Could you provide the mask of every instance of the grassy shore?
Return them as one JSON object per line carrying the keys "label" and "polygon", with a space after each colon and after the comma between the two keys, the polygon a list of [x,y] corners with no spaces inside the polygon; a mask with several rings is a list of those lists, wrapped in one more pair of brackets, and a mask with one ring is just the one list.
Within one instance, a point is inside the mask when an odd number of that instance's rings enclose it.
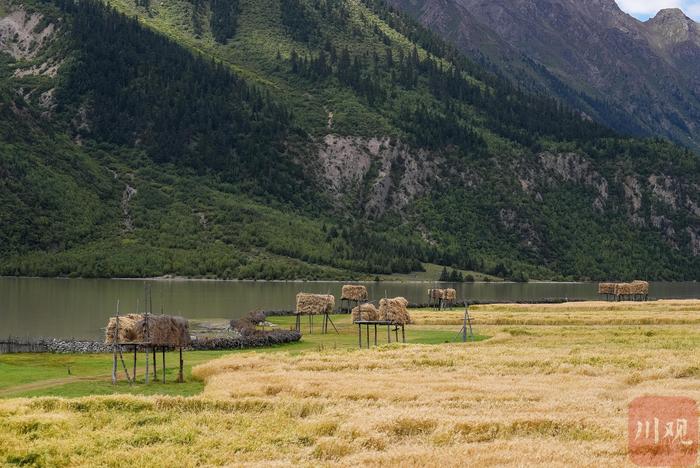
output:
{"label": "grassy shore", "polygon": [[[336,317],[342,335],[307,335],[301,343],[268,350],[202,355],[187,353],[192,375],[202,392],[193,397],[129,395],[87,396],[76,398],[16,398],[0,400],[0,463],[51,465],[176,466],[251,464],[452,466],[462,464],[545,464],[549,466],[626,465],[627,404],[639,395],[677,395],[700,399],[700,322],[700,301],[664,301],[644,304],[578,303],[574,304],[478,306],[471,311],[479,334],[491,339],[469,343],[443,343],[455,337],[462,312],[413,311],[417,324],[409,328],[409,345],[394,344],[358,351],[355,332],[345,317]],[[110,363],[102,357],[69,358],[86,359],[84,370],[105,373]],[[275,318],[282,327],[290,325],[292,318]],[[150,384],[148,392],[163,384]]]}
{"label": "grassy shore", "polygon": [[[171,365],[166,370],[166,385],[160,382],[161,375],[159,370],[159,380],[148,385],[144,383],[144,356],[140,353],[137,371],[139,379],[136,385],[128,385],[121,371],[120,381],[116,387],[111,384],[112,355],[102,354],[20,354],[0,355],[0,398],[31,396],[57,396],[72,397],[124,393],[149,395],[156,394],[190,396],[200,393],[204,387],[203,381],[191,379],[191,370],[194,366],[227,354],[266,353],[285,353],[296,354],[311,350],[334,349],[355,349],[358,345],[356,328],[352,326],[349,315],[333,315],[332,319],[340,333],[332,332],[324,335],[320,333],[321,318],[316,318],[312,332],[309,331],[308,321],[304,320],[302,329],[303,335],[302,340],[296,343],[252,350],[185,352],[185,384],[175,384],[177,373],[176,364],[179,357],[174,353],[166,353],[166,364]],[[456,340],[460,326],[451,324],[409,326],[406,330],[407,343],[434,344]],[[270,317],[269,321],[279,327],[290,328],[294,325],[294,317]],[[379,333],[379,343],[386,343],[386,335]],[[127,366],[130,366],[130,356],[126,356]]]}

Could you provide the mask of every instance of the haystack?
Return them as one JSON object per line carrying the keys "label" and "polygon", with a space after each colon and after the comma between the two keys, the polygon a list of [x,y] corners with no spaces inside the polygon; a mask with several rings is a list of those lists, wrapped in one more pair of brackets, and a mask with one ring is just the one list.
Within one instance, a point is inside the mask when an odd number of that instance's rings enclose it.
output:
{"label": "haystack", "polygon": [[457,293],[455,289],[445,289],[444,292],[444,299],[447,301],[453,302],[455,301],[457,297]]}
{"label": "haystack", "polygon": [[434,300],[439,300],[443,299],[445,294],[445,290],[443,289],[429,289],[429,297]]}
{"label": "haystack", "polygon": [[615,288],[616,284],[614,283],[599,283],[598,288],[598,294],[615,294]]}
{"label": "haystack", "polygon": [[302,293],[298,293],[296,297],[296,315],[315,315],[332,314],[335,306],[335,297],[332,295],[326,295]]}
{"label": "haystack", "polygon": [[411,319],[407,309],[408,301],[402,297],[397,297],[392,299],[381,299],[379,303],[379,320],[388,321],[395,324],[411,324]]}
{"label": "haystack", "polygon": [[[178,347],[187,347],[190,343],[189,322],[181,317],[165,315],[153,315],[130,314],[118,317],[118,344],[146,344],[155,346]],[[111,317],[107,325],[105,342],[113,345],[117,329],[117,317]]]}
{"label": "haystack", "polygon": [[345,300],[358,301],[367,301],[368,297],[368,292],[366,287],[361,285],[344,285],[342,288],[342,295],[341,299]]}
{"label": "haystack", "polygon": [[632,293],[632,284],[630,283],[618,283],[616,284],[615,285],[614,294],[617,296],[621,296],[631,295]]}
{"label": "haystack", "polygon": [[649,292],[649,283],[645,281],[637,280],[632,282],[631,286],[632,294],[638,295],[642,295],[647,296]]}
{"label": "haystack", "polygon": [[366,303],[352,309],[352,322],[365,321],[375,321],[379,320],[380,315],[378,309],[374,305],[370,303]]}

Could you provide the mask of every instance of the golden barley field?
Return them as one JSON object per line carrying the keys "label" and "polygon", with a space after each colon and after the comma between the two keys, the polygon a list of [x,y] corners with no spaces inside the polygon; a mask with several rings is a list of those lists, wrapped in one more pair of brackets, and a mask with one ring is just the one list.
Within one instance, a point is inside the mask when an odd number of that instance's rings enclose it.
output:
{"label": "golden barley field", "polygon": [[[700,300],[660,300],[652,302],[610,302],[598,301],[574,302],[559,304],[511,304],[475,305],[470,307],[470,313],[475,323],[485,325],[640,325],[685,324],[700,324]],[[454,310],[436,311],[425,309],[415,314],[415,323],[436,325],[457,324],[463,322],[464,310],[456,308]]]}
{"label": "golden barley field", "polygon": [[[627,456],[627,406],[633,398],[643,395],[687,396],[700,400],[700,326],[697,321],[700,300],[668,303],[609,305],[602,311],[593,303],[554,306],[498,306],[473,308],[479,333],[492,337],[482,342],[433,345],[391,344],[367,350],[322,349],[300,353],[239,353],[196,366],[194,376],[207,382],[203,394],[195,398],[126,396],[0,400],[0,462],[52,466],[417,466],[473,466],[496,465],[523,466],[631,466]],[[432,312],[413,312],[416,321],[428,327],[442,316]],[[513,315],[506,324],[498,323],[498,307],[503,315]]]}

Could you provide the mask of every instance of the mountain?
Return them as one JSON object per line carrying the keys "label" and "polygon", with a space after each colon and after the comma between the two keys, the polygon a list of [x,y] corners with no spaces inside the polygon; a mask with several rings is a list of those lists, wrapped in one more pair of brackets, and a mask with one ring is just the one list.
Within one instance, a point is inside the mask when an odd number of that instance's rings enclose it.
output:
{"label": "mountain", "polygon": [[700,149],[700,26],[678,9],[663,10],[647,22],[641,22],[620,10],[614,0],[390,0],[390,4],[405,11],[455,45],[468,56],[484,63],[530,90],[554,95],[574,108],[622,133],[640,136],[661,136],[695,149]]}
{"label": "mountain", "polygon": [[171,0],[114,0],[104,3],[88,0],[1,0],[0,19],[0,275],[145,276],[172,275],[266,279],[363,278],[418,270],[425,261],[517,279],[697,279],[700,268],[700,159],[696,153],[661,140],[623,137],[550,98],[529,93],[471,60],[408,17],[375,0]]}

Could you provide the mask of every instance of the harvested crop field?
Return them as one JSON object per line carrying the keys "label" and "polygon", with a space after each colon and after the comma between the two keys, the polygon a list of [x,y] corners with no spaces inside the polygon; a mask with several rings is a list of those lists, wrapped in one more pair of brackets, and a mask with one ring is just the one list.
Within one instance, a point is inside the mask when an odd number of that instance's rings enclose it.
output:
{"label": "harvested crop field", "polygon": [[[202,395],[191,398],[123,396],[0,400],[0,461],[43,465],[184,466],[207,465],[359,465],[443,466],[492,464],[566,466],[627,465],[627,405],[639,395],[683,396],[700,399],[700,329],[689,310],[665,311],[647,303],[647,308],[625,312],[578,309],[589,317],[580,324],[555,325],[549,316],[570,306],[538,306],[525,313],[549,323],[542,325],[478,325],[479,333],[493,337],[482,342],[434,345],[394,344],[368,350],[326,348],[298,353],[238,353],[196,366],[192,374],[206,382]],[[629,314],[643,323],[600,325],[606,314]],[[645,324],[647,318],[658,315],[672,320],[677,312],[679,324]],[[416,322],[425,318],[423,311],[411,313]],[[520,314],[520,306],[510,306],[515,310],[505,313]]]}
{"label": "harvested crop field", "polygon": [[[575,302],[559,304],[516,304],[472,305],[469,309],[472,318],[476,324],[487,325],[635,325],[690,324],[700,324],[700,300],[661,300],[650,302],[613,302],[597,301]],[[415,324],[432,325],[462,324],[464,310],[456,306],[454,310],[438,311],[423,309],[418,312],[411,311]]]}

